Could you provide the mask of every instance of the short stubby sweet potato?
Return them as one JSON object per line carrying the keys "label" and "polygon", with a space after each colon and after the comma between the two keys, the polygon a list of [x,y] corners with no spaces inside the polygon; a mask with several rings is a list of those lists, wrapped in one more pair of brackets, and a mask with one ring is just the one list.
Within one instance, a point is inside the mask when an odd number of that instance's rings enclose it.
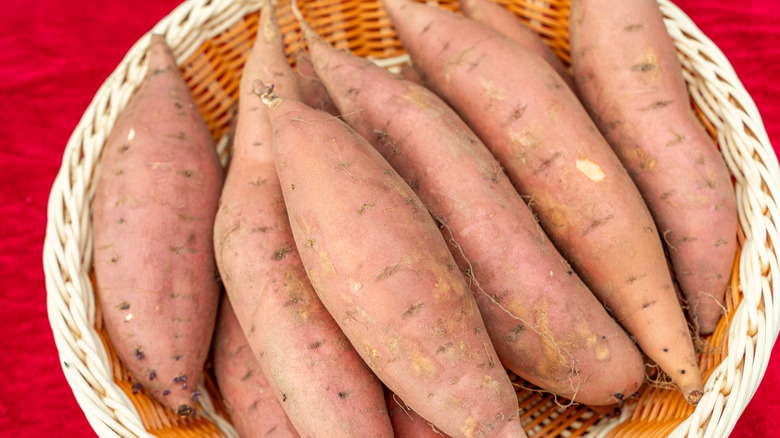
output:
{"label": "short stubby sweet potato", "polygon": [[161,403],[183,416],[191,415],[195,410],[194,396],[210,346],[218,308],[219,286],[212,242],[213,224],[222,183],[222,170],[211,135],[163,37],[154,34],[149,49],[149,69],[146,78],[119,116],[104,149],[93,205],[94,268],[102,314],[112,345],[136,381]]}
{"label": "short stubby sweet potato", "polygon": [[406,0],[384,0],[384,4],[405,47],[428,87],[444,98],[463,118],[497,158],[518,190],[525,198],[550,238],[584,281],[633,337],[644,352],[666,372],[691,403],[698,403],[703,391],[701,376],[686,319],[677,301],[657,228],[637,188],[577,98],[549,65],[516,42],[505,37],[488,27],[445,10]]}
{"label": "short stubby sweet potato", "polygon": [[219,390],[232,424],[241,438],[261,437],[290,438],[299,438],[298,434],[275,395],[272,388],[250,346],[238,321],[228,298],[225,294],[221,300],[213,346],[213,367]]}
{"label": "short stubby sweet potato", "polygon": [[303,29],[316,71],[347,123],[372,144],[414,190],[426,207],[442,226],[446,240],[453,242],[453,252],[461,269],[471,277],[471,289],[501,363],[516,374],[543,389],[577,402],[594,405],[614,404],[637,391],[644,379],[644,369],[640,352],[622,328],[615,322],[550,241],[491,153],[456,113],[436,95],[422,86],[403,80],[367,60],[336,49],[320,38],[304,24]]}
{"label": "short stubby sweet potato", "polygon": [[266,93],[263,98],[270,107],[274,134],[274,157],[294,237],[309,279],[323,302],[362,357],[380,379],[418,413],[449,435],[464,437],[495,436],[525,437],[519,421],[516,394],[488,336],[477,306],[433,219],[412,190],[368,142],[339,119],[295,101]]}
{"label": "short stubby sweet potato", "polygon": [[284,55],[281,36],[273,17],[270,2],[265,3],[261,17],[260,30],[244,67],[240,85],[239,108],[233,157],[227,175],[215,226],[214,238],[217,262],[223,283],[250,345],[283,408],[299,433],[307,437],[389,437],[393,434],[380,383],[363,361],[317,296],[308,279],[293,238],[272,154],[273,135],[267,109],[253,91],[255,82],[273,83],[275,89],[286,96],[300,97],[296,78]]}
{"label": "short stubby sweet potato", "polygon": [[725,310],[724,301],[737,249],[737,221],[736,200],[730,173],[722,156],[693,111],[674,44],[665,26],[656,0],[634,0],[618,4],[604,0],[579,0],[572,3],[572,18],[570,25],[572,64],[583,101],[600,129],[619,157],[643,195],[653,215],[671,259],[674,273],[687,302],[688,314],[700,334],[712,333]]}
{"label": "short stubby sweet potato", "polygon": [[491,0],[459,0],[460,9],[464,15],[472,19],[483,23],[489,26],[508,37],[518,42],[550,64],[564,81],[572,90],[576,90],[572,76],[562,61],[543,40],[507,8]]}

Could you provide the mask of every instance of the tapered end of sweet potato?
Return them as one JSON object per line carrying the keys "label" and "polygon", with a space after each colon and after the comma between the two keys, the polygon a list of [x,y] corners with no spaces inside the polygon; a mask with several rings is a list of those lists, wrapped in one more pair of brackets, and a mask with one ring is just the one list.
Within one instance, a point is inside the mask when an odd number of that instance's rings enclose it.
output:
{"label": "tapered end of sweet potato", "polygon": [[699,390],[694,390],[686,393],[685,394],[685,398],[688,403],[692,405],[697,405],[703,396],[703,391]]}
{"label": "tapered end of sweet potato", "polygon": [[180,405],[179,405],[176,411],[178,416],[184,417],[188,417],[192,415],[195,411],[192,405],[182,404]]}

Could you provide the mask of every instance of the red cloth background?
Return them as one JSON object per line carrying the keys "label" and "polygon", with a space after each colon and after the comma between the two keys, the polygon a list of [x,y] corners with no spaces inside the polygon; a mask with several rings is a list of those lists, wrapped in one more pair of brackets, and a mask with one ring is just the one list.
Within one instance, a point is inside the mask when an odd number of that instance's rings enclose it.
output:
{"label": "red cloth background", "polygon": [[[72,131],[103,80],[113,71],[131,45],[178,4],[179,0],[78,0],[74,3],[49,0],[5,0],[0,5],[0,63],[0,219],[0,282],[0,377],[5,383],[0,384],[0,436],[53,437],[95,436],[62,373],[47,316],[42,256],[48,194],[61,163],[64,147]],[[780,2],[764,0],[736,2],[729,0],[677,0],[676,2],[724,52],[759,108],[772,143],[780,146],[780,26]],[[763,381],[733,432],[733,437],[763,437],[775,431],[780,411],[780,348],[776,347]]]}

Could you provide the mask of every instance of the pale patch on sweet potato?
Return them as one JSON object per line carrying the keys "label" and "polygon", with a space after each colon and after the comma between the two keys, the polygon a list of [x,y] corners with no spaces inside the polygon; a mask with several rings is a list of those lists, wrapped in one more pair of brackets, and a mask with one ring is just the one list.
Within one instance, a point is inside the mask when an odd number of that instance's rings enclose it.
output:
{"label": "pale patch on sweet potato", "polygon": [[587,177],[593,181],[598,182],[603,180],[606,176],[604,172],[598,164],[587,158],[579,158],[576,162],[576,168],[581,172]]}

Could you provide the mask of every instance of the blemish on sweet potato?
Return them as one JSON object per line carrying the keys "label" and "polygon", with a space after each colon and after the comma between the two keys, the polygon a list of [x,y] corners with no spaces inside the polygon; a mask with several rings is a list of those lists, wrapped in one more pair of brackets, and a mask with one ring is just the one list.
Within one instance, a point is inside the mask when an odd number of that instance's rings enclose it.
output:
{"label": "blemish on sweet potato", "polygon": [[594,229],[599,227],[605,224],[615,217],[611,214],[601,218],[592,221],[590,225],[583,231],[581,235],[584,236]]}
{"label": "blemish on sweet potato", "polygon": [[631,24],[626,26],[622,29],[626,32],[635,32],[640,30],[645,26],[642,24]]}
{"label": "blemish on sweet potato", "polygon": [[651,111],[665,108],[674,103],[674,100],[668,99],[670,100],[659,100],[649,105],[639,108],[639,111]]}
{"label": "blemish on sweet potato", "polygon": [[384,268],[381,273],[376,276],[374,280],[381,280],[386,278],[390,276],[399,270],[400,266],[400,264],[394,264],[396,265],[391,265]]}
{"label": "blemish on sweet potato", "polygon": [[424,303],[420,303],[409,307],[402,315],[402,319],[406,319],[417,314],[424,305]]}
{"label": "blemish on sweet potato", "polygon": [[292,252],[292,248],[291,245],[287,245],[277,249],[274,253],[272,257],[273,260],[277,260],[277,261],[282,259],[287,255]]}

